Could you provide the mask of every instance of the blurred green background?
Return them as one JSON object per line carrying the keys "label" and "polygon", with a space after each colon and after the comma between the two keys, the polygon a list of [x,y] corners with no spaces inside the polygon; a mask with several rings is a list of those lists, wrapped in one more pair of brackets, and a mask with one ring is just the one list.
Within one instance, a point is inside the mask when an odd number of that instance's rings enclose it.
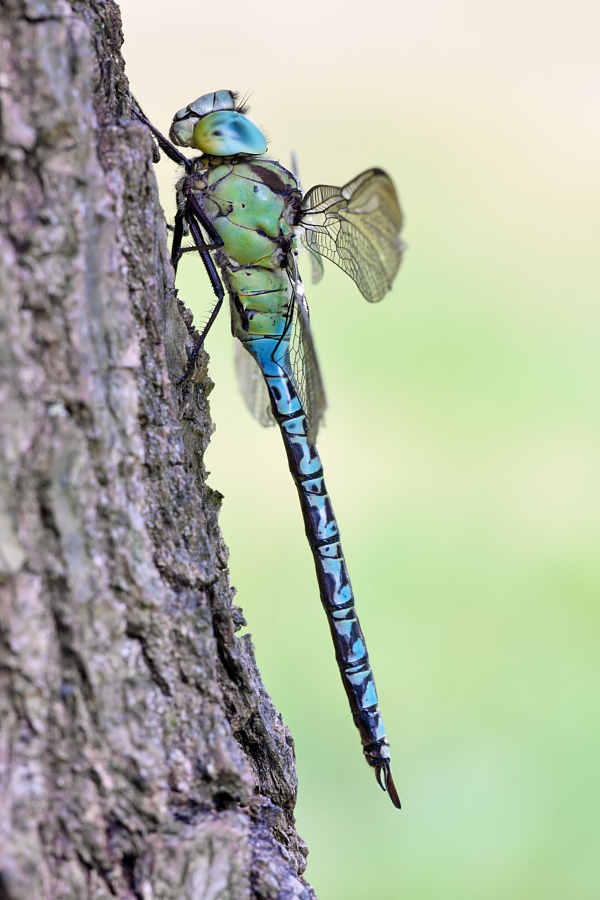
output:
{"label": "blurred green background", "polygon": [[[380,791],[364,761],[337,673],[295,492],[278,433],[254,423],[236,391],[227,311],[211,332],[212,414],[217,427],[208,455],[211,485],[225,495],[221,525],[231,552],[231,575],[249,623],[266,686],[295,736],[299,777],[298,826],[311,850],[307,875],[321,900],[501,900],[586,900],[600,897],[600,653],[600,402],[600,178],[599,171],[600,5],[582,0],[484,2],[461,0],[272,3],[237,0],[218,6],[183,0],[176,4],[122,0],[127,68],[134,93],[153,122],[166,132],[174,111],[206,92],[224,87],[251,92],[252,117],[269,134],[269,151],[286,165],[295,151],[305,189],[317,182],[340,184],[376,164],[394,177],[406,215],[407,254],[392,293],[380,305],[368,306],[350,280],[329,263],[322,284],[306,289],[330,406],[319,444],[378,684],[403,809],[399,814]],[[179,279],[180,295],[201,318],[211,309],[211,296],[201,264],[188,259]],[[165,206],[171,215],[175,167],[165,158],[156,169]]]}

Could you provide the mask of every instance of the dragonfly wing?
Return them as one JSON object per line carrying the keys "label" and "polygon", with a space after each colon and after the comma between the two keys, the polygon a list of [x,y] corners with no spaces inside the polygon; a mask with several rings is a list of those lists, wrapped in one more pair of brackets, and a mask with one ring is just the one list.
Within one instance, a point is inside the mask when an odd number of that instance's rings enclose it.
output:
{"label": "dragonfly wing", "polygon": [[300,223],[305,229],[305,239],[309,249],[333,261],[354,280],[364,297],[371,302],[379,301],[390,288],[399,266],[404,246],[400,239],[403,218],[393,184],[385,172],[378,168],[365,171],[343,187],[317,185],[309,190],[302,201]]}
{"label": "dragonfly wing", "polygon": [[235,364],[238,384],[243,397],[252,415],[265,427],[277,424],[272,413],[269,395],[263,376],[257,363],[240,341],[235,340]]}
{"label": "dragonfly wing", "polygon": [[311,332],[308,307],[302,281],[299,274],[295,256],[291,252],[288,256],[288,272],[292,286],[294,302],[292,311],[291,332],[287,364],[284,364],[297,390],[308,421],[308,438],[310,445],[315,443],[319,426],[326,406],[325,392]]}
{"label": "dragonfly wing", "polygon": [[307,251],[311,267],[311,282],[314,284],[318,283],[322,278],[324,273],[324,267],[320,256],[309,245],[306,238],[305,232],[300,232],[300,245],[302,249]]}

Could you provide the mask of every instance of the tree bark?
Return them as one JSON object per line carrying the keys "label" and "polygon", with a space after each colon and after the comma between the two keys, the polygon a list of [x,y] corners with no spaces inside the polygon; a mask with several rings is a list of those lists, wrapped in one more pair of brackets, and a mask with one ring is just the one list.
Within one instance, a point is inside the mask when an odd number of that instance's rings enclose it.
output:
{"label": "tree bark", "polygon": [[249,637],[235,638],[244,617],[232,603],[225,547],[217,523],[220,495],[206,486],[203,456],[210,437],[208,356],[202,352],[192,377],[178,387],[194,334],[190,315],[177,299],[167,249],[167,234],[152,169],[152,141],[143,126],[131,119],[118,7],[110,0],[4,0],[0,5],[0,393],[0,900],[45,900],[49,898],[138,898],[142,900],[233,900],[239,898],[314,898],[303,878],[306,849],[293,828],[296,787],[293,740],[261,684]]}

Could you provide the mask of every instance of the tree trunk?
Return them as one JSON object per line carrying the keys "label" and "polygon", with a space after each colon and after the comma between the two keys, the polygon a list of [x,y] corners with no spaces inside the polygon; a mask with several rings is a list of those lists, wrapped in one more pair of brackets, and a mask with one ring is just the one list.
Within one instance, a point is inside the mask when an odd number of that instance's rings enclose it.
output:
{"label": "tree trunk", "polygon": [[167,249],[167,236],[152,169],[152,141],[143,126],[130,118],[130,94],[119,49],[122,41],[119,10],[111,0],[4,0],[0,5],[0,364],[2,368],[0,428],[0,900],[44,900],[48,898],[138,898],[142,900],[231,900],[239,898],[314,898],[302,877],[307,851],[293,828],[296,780],[292,739],[261,684],[249,637],[234,637],[243,620],[228,582],[227,553],[217,524],[220,496],[206,485],[203,455],[210,437],[208,357],[201,353],[193,377],[178,387],[193,334],[190,315],[177,300]]}

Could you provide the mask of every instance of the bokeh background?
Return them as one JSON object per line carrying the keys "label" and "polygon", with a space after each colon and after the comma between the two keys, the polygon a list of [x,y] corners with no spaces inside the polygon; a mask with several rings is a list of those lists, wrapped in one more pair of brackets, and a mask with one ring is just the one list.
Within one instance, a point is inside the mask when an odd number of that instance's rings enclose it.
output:
{"label": "bokeh background", "polygon": [[[266,685],[295,737],[299,779],[298,824],[311,850],[307,874],[321,900],[522,900],[596,900],[600,895],[600,717],[599,713],[600,485],[599,345],[600,341],[600,6],[596,0],[370,0],[304,0],[299,4],[236,0],[220,5],[122,0],[127,70],[136,97],[155,124],[166,132],[174,112],[204,92],[227,87],[251,94],[252,117],[269,134],[269,151],[286,165],[295,151],[305,189],[317,182],[340,184],[374,164],[392,173],[405,211],[408,252],[393,290],[380,305],[367,305],[350,280],[329,263],[323,282],[307,291],[330,406],[319,443],[373,663],[404,810],[394,810],[365,764],[338,677],[296,497],[278,433],[254,423],[236,391],[227,311],[210,334],[213,416],[217,429],[207,456],[211,485],[225,495],[221,524],[231,555],[232,579],[248,620]],[[200,263],[187,259],[179,280],[180,294],[202,319],[211,308],[211,295]],[[166,158],[156,167],[166,210],[171,215],[175,167]]]}

